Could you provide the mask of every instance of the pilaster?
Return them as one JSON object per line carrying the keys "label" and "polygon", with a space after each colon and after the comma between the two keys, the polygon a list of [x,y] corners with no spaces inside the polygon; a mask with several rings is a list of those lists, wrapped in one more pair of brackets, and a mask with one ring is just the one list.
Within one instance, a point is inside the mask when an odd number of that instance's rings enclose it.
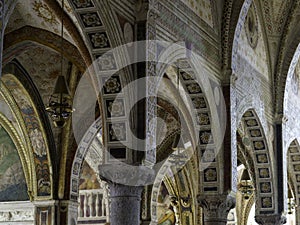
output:
{"label": "pilaster", "polygon": [[287,210],[287,195],[288,191],[287,182],[281,182],[283,181],[287,181],[287,154],[284,150],[283,135],[283,126],[287,119],[286,117],[281,114],[278,115],[277,114],[274,121],[275,125],[275,147],[276,173],[277,181],[276,179],[277,201],[277,213],[281,214],[282,213]]}
{"label": "pilaster", "polygon": [[47,200],[43,201],[37,201],[33,202],[33,203],[35,207],[35,225],[56,225],[60,224],[59,216],[58,203],[57,201],[53,200]]}
{"label": "pilaster", "polygon": [[63,224],[69,225],[73,225],[77,224],[78,210],[78,202],[76,202],[68,200],[61,200],[59,204],[60,222],[61,225],[65,225]]}

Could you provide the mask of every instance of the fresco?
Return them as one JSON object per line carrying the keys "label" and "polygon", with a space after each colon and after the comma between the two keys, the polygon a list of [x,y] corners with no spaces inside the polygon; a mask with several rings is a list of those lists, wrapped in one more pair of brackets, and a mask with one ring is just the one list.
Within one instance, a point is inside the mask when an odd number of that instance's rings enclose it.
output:
{"label": "fresco", "polygon": [[164,183],[162,183],[160,188],[160,192],[158,198],[158,208],[157,206],[158,212],[158,225],[174,225],[175,223],[175,214],[170,200],[170,196]]}
{"label": "fresco", "polygon": [[13,142],[4,128],[0,126],[0,201],[20,201],[29,200],[27,192],[27,187],[24,174],[19,156],[16,148]]}
{"label": "fresco", "polygon": [[84,161],[82,167],[80,177],[79,189],[82,190],[99,189],[100,189],[100,184],[97,179],[97,176],[94,170],[88,165],[86,161]]}
{"label": "fresco", "polygon": [[22,114],[27,129],[34,153],[34,159],[36,168],[37,184],[37,191],[38,196],[48,196],[51,194],[50,169],[47,152],[47,146],[42,134],[43,133],[43,129],[36,112],[34,106],[31,105],[30,98],[27,93],[25,89],[21,86],[20,82],[15,79],[12,75],[6,74],[2,79],[5,83],[12,94],[18,105]]}

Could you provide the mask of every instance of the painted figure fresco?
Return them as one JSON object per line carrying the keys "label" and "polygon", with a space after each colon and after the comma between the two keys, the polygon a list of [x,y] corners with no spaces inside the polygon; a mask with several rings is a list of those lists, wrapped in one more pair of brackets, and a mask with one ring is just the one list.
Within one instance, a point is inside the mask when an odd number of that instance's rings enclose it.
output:
{"label": "painted figure fresco", "polygon": [[161,185],[159,196],[158,199],[158,225],[175,225],[176,219],[175,220],[175,215],[172,204],[171,203],[170,196],[163,182]]}
{"label": "painted figure fresco", "polygon": [[27,192],[27,187],[23,170],[21,162],[16,148],[12,140],[4,128],[0,126],[0,201],[20,201],[29,200]]}

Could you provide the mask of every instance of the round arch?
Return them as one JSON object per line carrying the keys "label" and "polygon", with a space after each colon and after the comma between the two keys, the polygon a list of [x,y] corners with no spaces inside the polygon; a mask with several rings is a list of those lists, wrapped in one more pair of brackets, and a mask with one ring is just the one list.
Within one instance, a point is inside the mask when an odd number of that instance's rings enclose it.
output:
{"label": "round arch", "polygon": [[6,116],[1,113],[0,114],[0,124],[5,130],[13,142],[16,147],[21,163],[23,170],[27,187],[27,192],[30,200],[33,201],[34,189],[34,183],[32,179],[32,178],[35,179],[36,175],[34,170],[35,166],[32,162],[33,162],[33,158],[29,150],[26,145],[22,140],[19,133],[18,132],[11,123]]}
{"label": "round arch", "polygon": [[[79,184],[80,172],[80,168],[82,168],[82,164],[89,148],[94,139],[97,138],[101,140],[102,134],[102,121],[100,116],[90,127],[88,131],[84,135],[76,150],[75,157],[72,164],[70,180],[70,200],[74,201],[78,201],[77,200],[79,193]],[[100,156],[99,161],[100,163],[102,159]]]}
{"label": "round arch", "polygon": [[15,105],[16,111],[16,117],[22,128],[26,142],[26,148],[30,149],[33,166],[34,175],[32,196],[35,200],[42,199],[50,199],[53,195],[53,189],[52,168],[50,155],[49,144],[44,126],[39,116],[39,112],[33,102],[32,97],[26,90],[25,88],[15,75],[6,73],[2,77],[2,91],[4,94],[9,106],[12,107]]}
{"label": "round arch", "polygon": [[297,139],[294,139],[290,144],[288,148],[287,155],[287,162],[289,173],[293,182],[292,182],[294,186],[293,185],[293,190],[295,190],[295,196],[296,204],[299,205],[300,203],[300,158],[300,148],[299,143]]}
{"label": "round arch", "polygon": [[63,44],[64,48],[62,52],[61,45],[61,37],[49,31],[29,26],[25,26],[17,30],[11,32],[5,35],[4,40],[3,65],[7,64],[14,58],[15,58],[22,52],[29,49],[37,43],[50,48],[60,53],[63,53],[65,57],[77,66],[82,73],[86,69],[86,65],[84,62],[83,58],[87,58],[87,56],[82,57],[80,53],[77,48],[66,40],[64,40]]}
{"label": "round arch", "polygon": [[[285,98],[285,92],[287,88],[287,83],[294,73],[295,67],[299,60],[300,56],[300,35],[291,35],[289,38],[285,37],[283,42],[279,53],[279,57],[276,69],[275,86],[275,109],[277,114],[282,115],[284,112],[286,99]],[[300,26],[290,27],[292,26],[287,26],[286,29],[289,29],[291,34],[299,34],[300,30]],[[295,12],[297,6],[295,6],[291,12],[292,16]],[[290,24],[294,24],[291,21]]]}
{"label": "round arch", "polygon": [[[245,15],[248,10],[252,1],[253,0],[247,0],[245,4],[245,0],[231,1],[233,0],[226,0],[225,4],[224,5],[224,14],[222,22],[223,22],[222,27],[222,58],[223,62],[222,63],[223,69],[231,69],[232,67],[233,46],[235,41],[237,40],[236,38],[236,34],[237,30],[239,35],[240,34],[241,26],[244,22],[245,18],[245,16],[242,17],[243,21],[239,20],[242,18],[240,16],[242,11]],[[244,7],[245,5],[246,3],[246,7]]]}
{"label": "round arch", "polygon": [[254,109],[248,109],[243,115],[241,119],[241,123],[243,124],[248,141],[243,143],[253,151],[254,158],[255,178],[257,199],[256,204],[256,215],[267,214],[272,214],[276,212],[276,190],[273,185],[274,185],[274,178],[272,164],[272,155],[269,150],[268,141],[265,136],[265,132],[257,115]]}

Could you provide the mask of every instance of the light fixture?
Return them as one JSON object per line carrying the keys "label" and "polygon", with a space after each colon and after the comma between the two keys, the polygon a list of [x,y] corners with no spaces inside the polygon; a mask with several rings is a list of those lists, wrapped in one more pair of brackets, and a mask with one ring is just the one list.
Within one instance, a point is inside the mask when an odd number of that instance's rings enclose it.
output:
{"label": "light fixture", "polygon": [[49,105],[46,108],[46,110],[52,119],[55,126],[61,128],[65,125],[67,120],[70,116],[73,111],[71,103],[72,103],[72,99],[64,76],[63,73],[63,39],[64,25],[63,21],[64,13],[64,0],[62,0],[62,5],[61,26],[61,70],[60,74],[57,79],[55,86],[54,91],[50,97],[49,101]]}
{"label": "light fixture", "polygon": [[238,186],[238,190],[240,191],[243,196],[245,200],[248,200],[253,193],[254,189],[254,188],[251,182],[251,179],[247,170],[248,169],[244,169],[242,173],[241,180]]}
{"label": "light fixture", "polygon": [[293,212],[293,211],[297,206],[294,199],[293,195],[290,188],[288,188],[288,214],[292,214]]}

